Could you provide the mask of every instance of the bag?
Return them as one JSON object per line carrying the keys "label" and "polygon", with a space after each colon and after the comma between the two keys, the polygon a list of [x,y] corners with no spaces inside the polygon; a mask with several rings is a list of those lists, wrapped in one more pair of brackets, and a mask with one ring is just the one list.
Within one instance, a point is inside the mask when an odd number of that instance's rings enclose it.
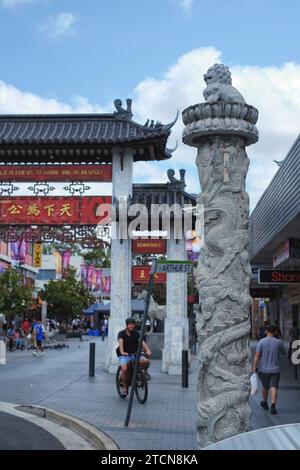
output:
{"label": "bag", "polygon": [[258,389],[258,385],[257,374],[255,373],[253,373],[250,378],[251,388],[251,396],[255,395],[257,393]]}
{"label": "bag", "polygon": [[26,338],[29,340],[33,339],[32,338],[32,335],[29,333]]}

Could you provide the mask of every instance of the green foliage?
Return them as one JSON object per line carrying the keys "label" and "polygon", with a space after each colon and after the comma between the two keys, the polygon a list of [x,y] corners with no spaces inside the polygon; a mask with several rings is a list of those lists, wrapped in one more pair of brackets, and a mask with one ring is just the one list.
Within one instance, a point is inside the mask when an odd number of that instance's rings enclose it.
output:
{"label": "green foliage", "polygon": [[65,278],[61,280],[55,281],[51,280],[44,288],[45,289],[39,293],[40,297],[48,303],[48,310],[51,316],[66,320],[70,318],[78,317],[81,314],[82,310],[86,308],[96,300],[94,298],[82,282],[76,279],[76,270],[70,267],[68,270]]}
{"label": "green foliage", "polygon": [[9,269],[0,275],[0,312],[4,314],[8,319],[12,319],[15,315],[19,315],[25,312],[32,304],[32,300],[33,290],[29,287],[23,285],[24,281],[24,276],[14,269]]}
{"label": "green foliage", "polygon": [[102,248],[96,248],[92,250],[85,253],[81,253],[81,254],[84,258],[86,263],[89,264],[94,264],[96,268],[101,268],[101,267],[105,268],[110,267],[110,250],[106,250]]}

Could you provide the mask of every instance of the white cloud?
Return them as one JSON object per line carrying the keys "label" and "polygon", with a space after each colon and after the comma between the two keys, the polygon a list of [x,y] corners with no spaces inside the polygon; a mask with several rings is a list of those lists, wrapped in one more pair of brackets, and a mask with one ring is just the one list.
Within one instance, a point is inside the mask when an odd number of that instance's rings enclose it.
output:
{"label": "white cloud", "polygon": [[0,114],[35,114],[42,113],[46,114],[65,113],[97,113],[106,112],[106,109],[88,102],[86,98],[79,96],[74,97],[73,102],[70,104],[64,103],[56,99],[51,98],[51,99],[41,97],[30,92],[22,91],[13,86],[7,84],[0,80]]}
{"label": "white cloud", "polygon": [[[241,92],[248,103],[257,107],[260,113],[258,124],[260,139],[258,143],[248,148],[248,154],[251,162],[247,180],[247,185],[251,200],[251,207],[253,208],[278,168],[273,160],[283,160],[299,133],[300,121],[300,64],[287,63],[279,67],[251,67],[235,66],[231,67],[233,83]],[[204,101],[202,92],[205,87],[203,75],[212,64],[222,61],[221,52],[212,47],[195,49],[183,55],[166,72],[161,79],[148,78],[139,83],[133,92],[133,106],[134,120],[143,124],[148,118],[166,123],[174,119],[177,108],[181,113],[187,106]],[[0,113],[41,113],[112,112],[114,108],[112,103],[108,106],[102,107],[89,103],[84,97],[75,97],[71,105],[55,99],[45,99],[32,93],[22,91],[12,86],[0,81]],[[177,172],[181,168],[186,168],[187,191],[200,192],[197,169],[195,165],[196,149],[185,146],[182,142],[183,123],[180,115],[174,128],[168,146],[172,147],[178,139],[179,146],[172,159],[165,162],[153,162],[139,163],[135,165],[135,182],[167,182],[167,168],[174,168]]]}
{"label": "white cloud", "polygon": [[193,5],[194,0],[177,0],[178,4],[184,11],[188,13],[190,12]]}
{"label": "white cloud", "polygon": [[69,12],[62,12],[54,17],[48,18],[49,19],[38,28],[39,32],[52,39],[55,39],[63,37],[74,37],[77,35],[76,31],[75,26],[77,19],[73,13]]}
{"label": "white cloud", "polygon": [[[260,115],[257,126],[260,132],[260,139],[258,143],[252,146],[248,147],[247,151],[251,162],[247,180],[247,185],[251,200],[252,209],[278,168],[273,159],[282,160],[298,135],[300,128],[300,64],[287,63],[279,67],[251,67],[235,66],[231,67],[233,83],[242,93],[248,103],[258,108]],[[213,48],[199,48],[181,56],[176,63],[169,68],[161,79],[147,78],[136,86],[133,107],[137,120],[143,121],[150,117],[166,122],[170,121],[175,114],[177,108],[182,112],[187,106],[204,101],[202,92],[206,85],[203,80],[203,75],[212,64],[222,61],[221,52]],[[198,173],[195,165],[196,149],[185,146],[181,141],[182,137],[183,124],[180,116],[178,122],[174,127],[170,141],[170,147],[178,139],[179,147],[172,159],[162,167],[187,168],[187,175],[188,189],[192,191],[199,191]],[[166,181],[163,175],[160,181]]]}

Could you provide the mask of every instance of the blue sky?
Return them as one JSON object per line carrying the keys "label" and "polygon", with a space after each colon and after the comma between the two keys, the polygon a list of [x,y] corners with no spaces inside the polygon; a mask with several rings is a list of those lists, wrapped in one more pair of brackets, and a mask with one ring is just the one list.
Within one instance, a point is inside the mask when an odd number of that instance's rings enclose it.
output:
{"label": "blue sky", "polygon": [[[171,121],[176,110],[203,100],[202,93],[204,86],[202,76],[206,68],[216,61],[222,61],[231,67],[234,84],[240,88],[249,104],[256,105],[261,113],[261,142],[248,151],[253,163],[249,175],[248,189],[255,202],[277,169],[272,159],[282,159],[297,136],[300,118],[300,67],[299,28],[300,6],[299,0],[163,0],[0,0],[0,112],[33,112],[98,111],[110,109],[113,99],[133,97],[135,120],[149,118]],[[152,181],[165,180],[165,171],[170,165],[177,169],[184,165],[188,171],[189,189],[197,191],[199,186],[194,163],[195,150],[180,146],[171,163],[152,167],[145,165],[136,170],[136,178]],[[179,122],[170,144],[180,139],[183,125]]]}

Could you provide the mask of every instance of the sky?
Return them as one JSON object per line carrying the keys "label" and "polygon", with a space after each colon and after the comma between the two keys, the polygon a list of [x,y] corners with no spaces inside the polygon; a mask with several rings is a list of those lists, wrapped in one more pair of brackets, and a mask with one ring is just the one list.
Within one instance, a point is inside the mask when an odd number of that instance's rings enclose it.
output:
{"label": "sky", "polygon": [[[134,120],[143,124],[149,118],[167,123],[174,119],[177,109],[181,112],[188,106],[204,101],[202,93],[205,86],[203,75],[214,62],[222,62],[230,67],[234,86],[239,89],[248,103],[258,108],[260,117],[257,125],[260,133],[259,143],[248,148],[248,153],[251,163],[247,181],[252,209],[279,167],[272,160],[283,160],[299,133],[300,121],[300,63],[299,30],[300,0],[141,0],[0,0],[0,113],[114,112],[113,99],[120,98],[124,101],[129,97],[133,99]],[[196,150],[181,143],[183,125],[180,117],[169,140],[169,146],[179,145],[171,160],[161,163],[139,163],[134,166],[134,182],[167,182],[166,170],[173,167],[179,177],[179,168],[186,168],[187,191],[200,192],[199,181],[195,164]]]}

